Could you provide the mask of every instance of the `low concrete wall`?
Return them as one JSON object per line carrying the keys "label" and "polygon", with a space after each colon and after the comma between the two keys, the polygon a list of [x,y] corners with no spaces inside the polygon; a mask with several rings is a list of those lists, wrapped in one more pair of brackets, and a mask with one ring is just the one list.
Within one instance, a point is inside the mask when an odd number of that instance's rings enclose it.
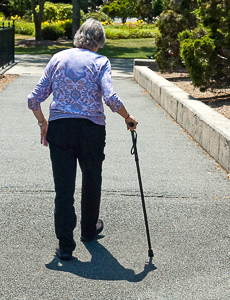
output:
{"label": "low concrete wall", "polygon": [[146,66],[140,66],[135,61],[134,70],[134,78],[178,123],[228,172],[230,174],[230,120],[190,95],[172,83],[163,78]]}

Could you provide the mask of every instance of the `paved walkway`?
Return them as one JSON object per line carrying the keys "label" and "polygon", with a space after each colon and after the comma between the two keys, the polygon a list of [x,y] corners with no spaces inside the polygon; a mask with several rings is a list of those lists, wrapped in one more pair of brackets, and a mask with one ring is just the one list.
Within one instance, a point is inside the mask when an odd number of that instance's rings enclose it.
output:
{"label": "paved walkway", "polygon": [[[52,56],[48,55],[16,55],[15,58],[15,64],[13,68],[10,68],[6,71],[2,70],[5,74],[9,74],[30,75],[41,75],[43,72],[46,65]],[[133,60],[129,59],[111,59],[112,69],[112,75],[116,77],[120,76],[125,77],[132,77],[133,73]]]}
{"label": "paved walkway", "polygon": [[[79,240],[79,219],[75,234],[77,244],[73,260],[69,262],[62,262],[53,254],[57,243],[54,233],[53,222],[53,205],[54,193],[51,168],[48,149],[39,144],[39,129],[32,114],[27,108],[27,96],[38,81],[45,61],[27,57],[27,62],[21,70],[19,77],[8,85],[0,94],[1,143],[0,208],[1,245],[0,258],[0,299],[71,299],[93,300],[138,299],[229,299],[230,269],[229,231],[230,209],[229,179],[226,174],[154,101],[130,76],[130,68],[126,74],[124,61],[113,61],[120,76],[114,76],[114,88],[123,100],[127,108],[140,121],[137,129],[138,139],[138,151],[154,255],[153,261],[149,261],[142,209],[134,158],[130,153],[131,145],[131,134],[126,129],[123,119],[106,108],[107,130],[106,158],[104,163],[101,214],[105,224],[102,238],[85,246]],[[76,209],[79,213],[81,175],[79,170],[77,180],[76,195]],[[7,72],[16,73],[23,61]],[[49,98],[43,105],[44,110],[48,112]],[[30,59],[34,74],[28,73]]]}

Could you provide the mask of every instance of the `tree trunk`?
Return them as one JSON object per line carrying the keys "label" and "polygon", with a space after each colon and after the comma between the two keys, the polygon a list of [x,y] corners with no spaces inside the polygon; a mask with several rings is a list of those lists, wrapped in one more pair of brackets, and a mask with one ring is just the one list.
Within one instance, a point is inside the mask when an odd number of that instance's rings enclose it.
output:
{"label": "tree trunk", "polygon": [[80,0],[72,0],[73,7],[72,22],[72,38],[74,39],[75,34],[76,32],[80,27]]}
{"label": "tree trunk", "polygon": [[44,4],[46,0],[38,0],[39,10],[38,14],[35,9],[36,7],[35,0],[31,0],[31,4],[32,12],[34,17],[35,29],[35,39],[38,40],[42,40],[41,24],[43,20],[43,16]]}

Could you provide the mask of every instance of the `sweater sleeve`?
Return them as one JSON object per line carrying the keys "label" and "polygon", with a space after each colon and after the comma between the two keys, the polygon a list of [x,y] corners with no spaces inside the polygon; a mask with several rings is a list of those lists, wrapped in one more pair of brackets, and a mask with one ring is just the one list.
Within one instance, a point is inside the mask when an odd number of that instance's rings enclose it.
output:
{"label": "sweater sleeve", "polygon": [[123,104],[121,100],[115,92],[114,93],[112,81],[111,66],[111,65],[108,59],[105,64],[103,66],[101,70],[100,79],[100,83],[104,99],[106,105],[110,107],[110,108],[113,112],[117,112],[122,106]]}
{"label": "sweater sleeve", "polygon": [[35,87],[33,91],[28,95],[28,106],[31,110],[35,111],[39,109],[40,103],[46,100],[52,92],[51,72],[52,67],[51,60],[47,65],[38,83]]}

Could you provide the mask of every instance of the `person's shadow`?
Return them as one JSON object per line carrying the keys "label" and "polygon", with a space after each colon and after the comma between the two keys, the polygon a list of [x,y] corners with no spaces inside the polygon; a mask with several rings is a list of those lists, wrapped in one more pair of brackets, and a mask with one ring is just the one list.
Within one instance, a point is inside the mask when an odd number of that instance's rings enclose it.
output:
{"label": "person's shadow", "polygon": [[46,264],[46,268],[54,270],[72,273],[72,274],[89,279],[100,280],[126,280],[130,282],[138,282],[143,280],[147,275],[150,272],[157,269],[152,262],[152,260],[150,257],[149,263],[144,265],[144,270],[138,274],[135,274],[133,270],[124,268],[117,260],[117,259],[112,256],[110,252],[97,241],[93,241],[84,245],[92,256],[91,261],[85,262],[81,262],[76,257],[72,257],[71,261],[61,261],[56,255],[50,263]]}

